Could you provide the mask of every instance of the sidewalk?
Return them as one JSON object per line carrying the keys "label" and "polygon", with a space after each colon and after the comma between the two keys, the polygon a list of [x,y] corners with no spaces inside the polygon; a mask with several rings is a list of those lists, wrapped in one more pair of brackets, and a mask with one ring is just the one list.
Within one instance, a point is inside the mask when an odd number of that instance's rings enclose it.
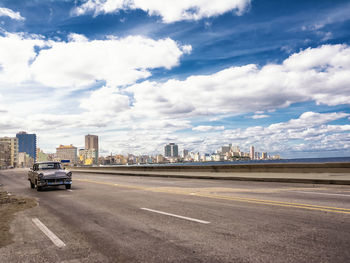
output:
{"label": "sidewalk", "polygon": [[301,183],[322,184],[329,184],[350,185],[350,173],[280,173],[236,172],[178,172],[156,171],[144,171],[102,170],[91,169],[87,170],[72,169],[72,173],[86,173],[105,174],[127,176],[135,176],[158,177],[178,178],[199,179],[229,180],[250,181],[277,182]]}

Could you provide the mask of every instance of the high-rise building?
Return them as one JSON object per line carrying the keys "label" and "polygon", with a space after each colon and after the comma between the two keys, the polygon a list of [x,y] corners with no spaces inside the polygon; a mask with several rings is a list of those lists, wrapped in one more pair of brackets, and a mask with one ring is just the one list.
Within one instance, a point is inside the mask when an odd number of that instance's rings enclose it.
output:
{"label": "high-rise building", "polygon": [[171,143],[169,144],[164,147],[165,157],[178,157],[178,145],[175,144],[175,143]]}
{"label": "high-rise building", "polygon": [[18,139],[18,151],[20,152],[24,152],[26,153],[36,161],[36,155],[37,157],[36,150],[37,142],[36,138],[36,134],[27,134],[27,133],[23,131],[18,133],[17,132],[16,136]]}
{"label": "high-rise building", "polygon": [[9,143],[8,144],[10,148],[10,166],[15,167],[17,167],[18,163],[18,139],[15,137],[4,137],[0,138],[0,144],[1,142],[5,143]]}
{"label": "high-rise building", "polygon": [[93,163],[96,164],[98,163],[99,151],[98,136],[96,135],[91,135],[89,134],[85,136],[85,149],[88,153],[93,159]]}
{"label": "high-rise building", "polygon": [[253,160],[255,156],[254,147],[255,146],[251,146],[250,149],[250,154],[249,155],[251,160]]}
{"label": "high-rise building", "polygon": [[64,160],[70,160],[68,161],[72,164],[76,164],[77,162],[77,147],[75,147],[72,145],[61,145],[57,148],[56,149],[56,158],[61,161]]}
{"label": "high-rise building", "polygon": [[98,136],[96,135],[91,135],[89,134],[85,136],[85,148],[86,150],[91,149],[99,150],[97,149],[99,148],[98,141]]}

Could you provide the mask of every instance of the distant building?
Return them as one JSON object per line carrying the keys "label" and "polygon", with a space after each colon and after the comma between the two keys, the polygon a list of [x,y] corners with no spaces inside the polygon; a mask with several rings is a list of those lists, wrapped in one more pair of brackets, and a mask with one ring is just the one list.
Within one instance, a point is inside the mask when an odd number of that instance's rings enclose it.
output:
{"label": "distant building", "polygon": [[239,146],[231,146],[231,151],[233,154],[233,156],[239,156],[240,154],[240,150]]}
{"label": "distant building", "polygon": [[80,149],[79,152],[79,160],[80,164],[86,165],[90,165],[97,164],[98,162],[98,153],[96,149]]}
{"label": "distant building", "polygon": [[267,152],[263,152],[261,158],[265,160],[266,159],[268,158]]}
{"label": "distant building", "polygon": [[99,151],[98,135],[91,135],[89,134],[85,136],[85,149],[87,152],[87,154],[91,156],[92,159],[93,157],[93,163],[96,164],[98,163]]}
{"label": "distant building", "polygon": [[5,168],[11,166],[11,146],[9,142],[0,142],[0,168]]}
{"label": "distant building", "polygon": [[250,147],[250,151],[249,155],[251,160],[253,160],[255,157],[254,146],[252,146]]}
{"label": "distant building", "polygon": [[165,157],[178,157],[178,145],[175,144],[175,143],[171,143],[167,145],[164,148],[164,153]]}
{"label": "distant building", "polygon": [[10,166],[15,167],[19,166],[18,165],[18,138],[14,137],[3,137],[1,138],[0,139],[0,143],[7,143],[10,148]]}
{"label": "distant building", "polygon": [[49,156],[50,155],[45,153],[39,148],[37,148],[36,155],[36,162],[43,162],[48,161],[50,160]]}
{"label": "distant building", "polygon": [[261,152],[256,152],[254,153],[255,157],[254,159],[259,160],[261,156],[260,153]]}
{"label": "distant building", "polygon": [[69,160],[70,162],[70,164],[76,164],[77,162],[77,147],[75,147],[71,144],[72,145],[61,145],[57,148],[56,149],[56,158],[61,161],[62,160]]}
{"label": "distant building", "polygon": [[18,157],[18,166],[22,168],[27,168],[32,167],[34,163],[34,159],[28,154],[25,152],[19,152]]}
{"label": "distant building", "polygon": [[182,157],[185,158],[189,155],[189,151],[185,149],[184,149],[182,153]]}
{"label": "distant building", "polygon": [[17,132],[16,136],[18,139],[18,151],[20,152],[24,152],[26,153],[36,161],[37,154],[36,153],[36,147],[37,141],[36,134],[27,134],[27,133],[23,131],[18,133]]}
{"label": "distant building", "polygon": [[122,155],[116,155],[115,158],[115,163],[119,165],[123,165],[127,164],[127,158],[126,158]]}
{"label": "distant building", "polygon": [[230,146],[222,146],[221,149],[221,153],[224,154],[229,152],[231,148]]}
{"label": "distant building", "polygon": [[163,163],[164,161],[164,157],[160,154],[156,156],[156,162],[159,163]]}

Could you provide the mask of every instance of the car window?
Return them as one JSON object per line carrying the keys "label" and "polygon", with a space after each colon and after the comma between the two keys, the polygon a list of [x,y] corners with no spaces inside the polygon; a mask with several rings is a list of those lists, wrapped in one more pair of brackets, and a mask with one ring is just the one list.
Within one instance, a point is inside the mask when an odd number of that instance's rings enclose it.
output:
{"label": "car window", "polygon": [[38,164],[39,167],[37,168],[42,169],[62,169],[60,163],[42,163]]}

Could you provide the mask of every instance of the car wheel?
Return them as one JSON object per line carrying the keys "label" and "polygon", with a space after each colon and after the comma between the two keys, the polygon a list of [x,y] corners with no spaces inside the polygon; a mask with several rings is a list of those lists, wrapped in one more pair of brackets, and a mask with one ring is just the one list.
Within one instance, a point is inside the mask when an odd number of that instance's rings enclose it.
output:
{"label": "car wheel", "polygon": [[69,184],[70,185],[65,185],[66,190],[67,189],[71,189],[71,185]]}
{"label": "car wheel", "polygon": [[41,191],[42,189],[42,187],[37,185],[37,180],[35,184],[37,191]]}
{"label": "car wheel", "polygon": [[31,189],[34,189],[35,187],[35,185],[30,181],[32,180],[29,180]]}

